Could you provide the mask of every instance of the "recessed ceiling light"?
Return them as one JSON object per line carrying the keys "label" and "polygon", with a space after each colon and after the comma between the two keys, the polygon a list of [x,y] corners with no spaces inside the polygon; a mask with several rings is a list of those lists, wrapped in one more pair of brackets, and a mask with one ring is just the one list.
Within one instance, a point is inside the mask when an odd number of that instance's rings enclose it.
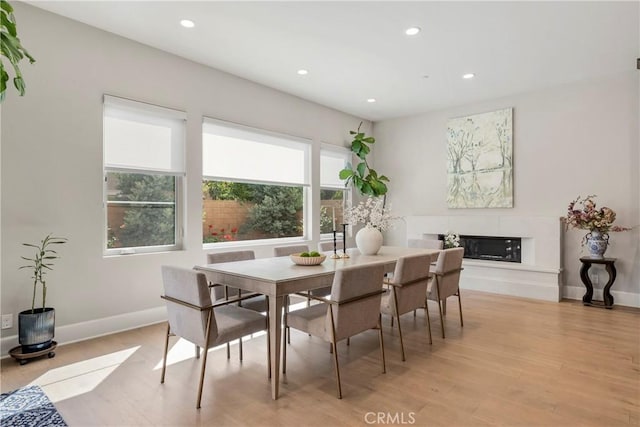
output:
{"label": "recessed ceiling light", "polygon": [[427,75],[423,75],[422,77],[423,79],[427,79],[431,76]]}
{"label": "recessed ceiling light", "polygon": [[376,99],[374,98],[371,98],[367,99],[367,102],[370,103],[375,103],[376,101]]}
{"label": "recessed ceiling light", "polygon": [[183,27],[188,28],[192,28],[196,25],[195,24],[193,21],[186,19],[184,19],[180,21],[180,23]]}
{"label": "recessed ceiling light", "polygon": [[306,75],[308,74],[308,70],[304,69],[299,69],[297,72],[297,74],[302,75]]}
{"label": "recessed ceiling light", "polygon": [[475,77],[475,74],[473,73],[467,73],[462,76],[463,79],[471,79]]}
{"label": "recessed ceiling light", "polygon": [[419,27],[411,27],[405,30],[405,34],[410,36],[417,35],[421,30],[421,28]]}

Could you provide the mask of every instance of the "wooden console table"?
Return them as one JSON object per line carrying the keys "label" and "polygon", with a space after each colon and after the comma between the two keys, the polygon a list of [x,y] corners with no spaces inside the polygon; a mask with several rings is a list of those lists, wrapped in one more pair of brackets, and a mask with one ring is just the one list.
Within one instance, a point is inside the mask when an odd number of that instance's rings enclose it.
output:
{"label": "wooden console table", "polygon": [[[609,309],[613,308],[614,298],[610,293],[610,289],[615,281],[617,272],[616,273],[615,264],[616,258],[604,258],[600,259],[587,257],[581,257],[580,260],[583,264],[580,271],[580,277],[587,290],[582,300],[584,305],[600,307]],[[603,301],[592,301],[593,293],[593,285],[588,274],[589,270],[593,264],[600,264],[605,265],[605,269],[609,275],[609,279],[603,290]]]}

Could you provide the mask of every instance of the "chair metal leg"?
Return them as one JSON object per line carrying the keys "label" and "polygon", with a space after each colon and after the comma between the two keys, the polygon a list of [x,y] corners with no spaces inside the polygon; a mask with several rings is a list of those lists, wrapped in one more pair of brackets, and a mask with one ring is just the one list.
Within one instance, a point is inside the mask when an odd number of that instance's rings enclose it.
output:
{"label": "chair metal leg", "polygon": [[230,359],[230,343],[227,342],[226,344],[227,354],[227,359]]}
{"label": "chair metal leg", "polygon": [[380,346],[381,352],[381,356],[383,371],[381,372],[386,373],[386,363],[384,350],[383,333],[382,328],[381,315],[379,315],[379,320],[378,324],[379,336]]}
{"label": "chair metal leg", "polygon": [[442,309],[443,315],[445,315],[446,317],[447,307],[447,303],[446,298],[444,299],[442,299]]}
{"label": "chair metal leg", "polygon": [[460,289],[458,289],[457,296],[458,297],[459,309],[460,318],[461,326],[462,327],[464,326],[463,321],[462,309],[461,304],[461,300]]}
{"label": "chair metal leg", "polygon": [[336,338],[335,333],[335,328],[333,312],[333,308],[331,305],[330,309],[331,319],[332,345],[334,358],[334,362],[336,374],[337,390],[337,395],[338,399],[342,399],[341,383],[340,379],[339,364],[337,352]]}
{"label": "chair metal leg", "polygon": [[436,284],[438,293],[437,298],[438,304],[440,317],[441,327],[442,337],[444,340],[445,336],[444,325],[443,313],[440,295],[439,282],[436,277]]}
{"label": "chair metal leg", "polygon": [[243,359],[243,347],[242,338],[243,337],[239,338],[239,360],[242,361]]}
{"label": "chair metal leg", "polygon": [[195,345],[195,358],[198,359],[200,358],[200,349],[198,345]]}
{"label": "chair metal leg", "polygon": [[346,341],[347,346],[350,346],[350,337],[348,337]]}
{"label": "chair metal leg", "polygon": [[201,371],[198,390],[197,403],[196,408],[199,409],[201,408],[201,401],[203,385],[204,378],[205,374],[206,364],[209,346],[210,332],[213,314],[213,310],[211,309],[208,314],[206,330],[206,345],[204,349],[202,360]]}
{"label": "chair metal leg", "polygon": [[163,359],[163,364],[161,376],[161,383],[164,383],[166,368],[166,363],[168,350],[168,346],[170,333],[170,326],[168,322],[167,323],[167,330],[165,340],[165,345]]}
{"label": "chair metal leg", "polygon": [[393,288],[394,298],[394,306],[395,316],[397,320],[400,339],[401,345],[401,351],[402,361],[406,361],[405,353],[402,334],[400,321],[398,304],[397,291],[395,287]]}
{"label": "chair metal leg", "polygon": [[425,299],[425,312],[427,319],[428,327],[429,339],[429,343],[432,344],[432,336],[430,318],[428,306],[428,299]]}

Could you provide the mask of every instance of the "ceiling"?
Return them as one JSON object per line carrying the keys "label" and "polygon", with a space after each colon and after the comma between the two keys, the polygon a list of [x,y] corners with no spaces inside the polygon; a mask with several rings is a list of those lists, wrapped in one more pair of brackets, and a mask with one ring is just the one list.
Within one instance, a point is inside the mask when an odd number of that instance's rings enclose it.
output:
{"label": "ceiling", "polygon": [[[584,81],[633,70],[640,55],[640,2],[384,2],[374,1],[342,2],[303,1],[297,2],[137,1],[28,1],[41,8],[270,87],[373,121],[414,114],[552,87],[576,81]],[[413,38],[404,34],[405,28],[417,26],[423,30]],[[195,27],[187,30],[178,24],[181,19],[194,20]],[[469,71],[477,76],[466,81],[460,77]],[[305,77],[296,73],[302,68],[310,71]],[[377,102],[369,103],[367,98],[375,98]]]}

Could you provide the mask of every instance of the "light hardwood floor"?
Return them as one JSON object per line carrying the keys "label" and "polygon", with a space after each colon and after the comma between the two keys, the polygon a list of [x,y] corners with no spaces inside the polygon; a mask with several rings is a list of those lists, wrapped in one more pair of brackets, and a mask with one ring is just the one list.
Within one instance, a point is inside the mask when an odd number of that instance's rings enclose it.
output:
{"label": "light hardwood floor", "polygon": [[612,311],[584,306],[578,301],[544,302],[463,290],[464,329],[460,329],[457,305],[453,299],[448,306],[445,340],[440,337],[436,304],[431,306],[433,345],[428,344],[424,311],[402,317],[407,361],[401,363],[397,328],[391,329],[388,317],[384,321],[387,373],[381,374],[377,335],[374,330],[351,339],[351,345],[339,344],[344,399],[336,399],[332,359],[326,343],[293,330],[292,343],[288,350],[287,374],[282,385],[280,399],[272,402],[266,368],[266,336],[256,337],[244,343],[244,362],[237,361],[237,346],[232,348],[232,358],[227,360],[224,348],[210,352],[200,411],[195,409],[199,362],[193,358],[193,346],[187,346],[188,359],[168,366],[165,385],[159,383],[165,325],[156,325],[57,348],[55,359],[39,359],[21,367],[11,359],[2,360],[1,387],[3,392],[34,382],[42,385],[70,426],[222,425],[235,426],[327,426],[389,424],[444,426],[601,426],[640,425],[640,310],[616,306]]}

